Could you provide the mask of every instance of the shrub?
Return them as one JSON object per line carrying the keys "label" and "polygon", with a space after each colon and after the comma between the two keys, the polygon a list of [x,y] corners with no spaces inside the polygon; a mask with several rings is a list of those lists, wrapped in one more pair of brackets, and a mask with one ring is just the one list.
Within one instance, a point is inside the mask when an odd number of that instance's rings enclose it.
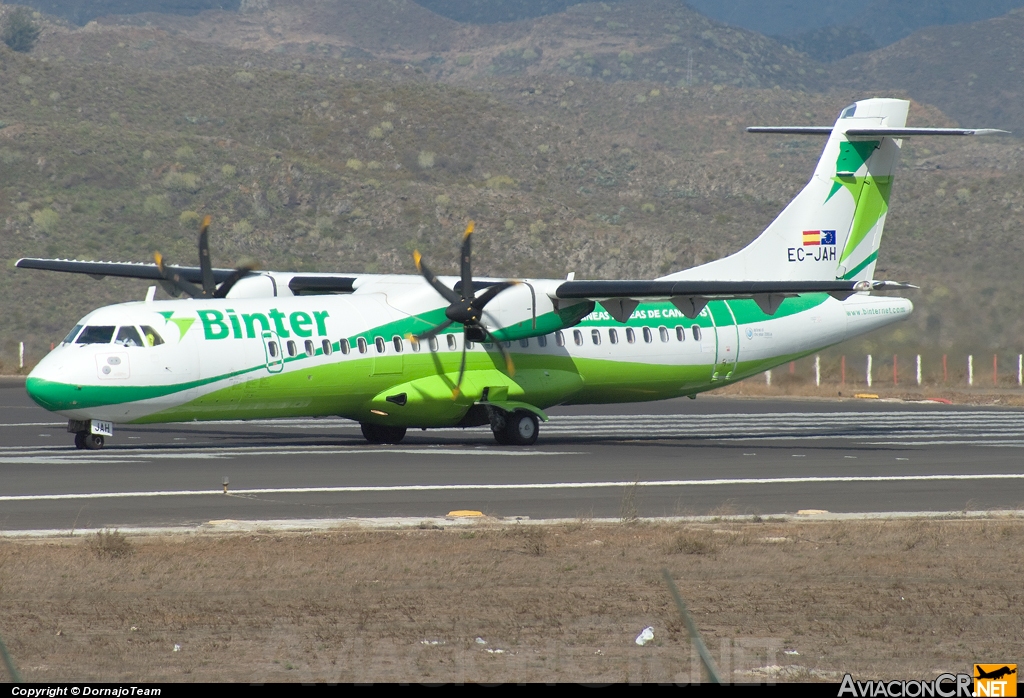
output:
{"label": "shrub", "polygon": [[194,153],[193,149],[189,146],[185,145],[180,147],[175,150],[175,158],[182,160],[191,159],[194,157]]}
{"label": "shrub", "polygon": [[656,211],[656,207],[651,203],[648,202],[641,205],[641,211],[645,213],[653,213]]}
{"label": "shrub", "polygon": [[394,124],[390,121],[381,121],[380,126],[381,130],[385,133],[389,133],[394,131]]}
{"label": "shrub", "polygon": [[351,158],[346,161],[346,167],[353,170],[358,171],[363,169],[364,163],[360,160],[355,158]]}
{"label": "shrub", "polygon": [[164,178],[163,183],[166,188],[183,192],[194,193],[200,189],[202,185],[200,178],[196,175],[191,173],[170,172]]}
{"label": "shrub", "polygon": [[185,210],[179,216],[179,223],[182,227],[187,228],[197,227],[200,220],[200,216],[197,212],[190,210]]}
{"label": "shrub", "polygon": [[90,546],[97,555],[102,558],[122,558],[130,556],[135,551],[130,541],[122,534],[118,530],[110,531],[100,530],[90,542]]}
{"label": "shrub", "polygon": [[29,52],[33,47],[41,31],[39,27],[33,22],[31,12],[24,8],[19,7],[8,13],[0,33],[0,37],[12,50],[22,52]]}
{"label": "shrub", "polygon": [[495,175],[486,180],[486,187],[493,189],[498,189],[508,187],[513,187],[517,184],[514,179],[506,175]]}
{"label": "shrub", "polygon": [[145,213],[163,217],[170,215],[171,211],[169,200],[167,195],[150,195],[144,200],[143,209]]}
{"label": "shrub", "polygon": [[221,167],[221,172],[224,177],[229,178],[233,178],[236,174],[237,170],[235,166],[228,164],[226,164]]}
{"label": "shrub", "polygon": [[370,129],[368,134],[369,138],[376,140],[380,140],[384,138],[385,133],[383,129],[379,126],[375,126]]}
{"label": "shrub", "polygon": [[240,71],[233,74],[232,79],[238,84],[245,86],[249,86],[254,81],[255,77],[252,73],[245,71]]}
{"label": "shrub", "polygon": [[40,231],[47,233],[53,233],[57,228],[60,218],[58,214],[51,208],[45,208],[38,211],[33,212],[31,216],[33,223]]}
{"label": "shrub", "polygon": [[440,207],[445,208],[450,205],[451,201],[449,196],[442,194],[440,194],[435,197],[435,204]]}
{"label": "shrub", "polygon": [[237,222],[233,225],[233,231],[235,234],[243,237],[249,235],[253,230],[253,226],[246,220],[244,219]]}
{"label": "shrub", "polygon": [[428,151],[421,151],[418,156],[417,160],[418,164],[421,169],[429,169],[433,167],[435,163],[435,153]]}
{"label": "shrub", "polygon": [[456,60],[456,64],[461,67],[465,67],[471,65],[473,62],[473,57],[469,55],[460,55]]}

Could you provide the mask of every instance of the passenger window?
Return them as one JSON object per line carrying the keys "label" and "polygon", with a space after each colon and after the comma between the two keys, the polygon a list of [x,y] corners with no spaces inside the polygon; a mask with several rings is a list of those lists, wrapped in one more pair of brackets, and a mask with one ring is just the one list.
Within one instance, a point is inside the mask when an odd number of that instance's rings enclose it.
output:
{"label": "passenger window", "polygon": [[437,338],[433,336],[429,338],[429,346],[431,351],[435,352],[439,350],[439,344]]}
{"label": "passenger window", "polygon": [[277,343],[273,341],[268,341],[267,346],[268,352],[271,358],[275,358],[279,355]]}
{"label": "passenger window", "polygon": [[332,354],[333,347],[331,343],[327,338],[322,341],[322,347],[323,355],[328,356]]}
{"label": "passenger window", "polygon": [[419,340],[414,337],[410,337],[409,342],[410,340],[410,346],[413,352],[420,352],[420,344]]}
{"label": "passenger window", "polygon": [[555,333],[556,345],[559,347],[563,347],[565,344],[564,336],[561,330]]}
{"label": "passenger window", "polygon": [[165,342],[164,341],[158,332],[150,326],[141,326],[142,331],[145,339],[146,345],[151,347],[161,345]]}
{"label": "passenger window", "polygon": [[609,328],[609,340],[611,344],[618,344],[618,336],[616,328]]}
{"label": "passenger window", "polygon": [[113,337],[115,328],[114,326],[87,326],[79,336],[76,342],[78,344],[105,344],[109,343]]}
{"label": "passenger window", "polygon": [[519,343],[522,348],[528,348],[529,346],[529,339],[527,338],[525,339],[521,339],[520,338]]}
{"label": "passenger window", "polygon": [[291,340],[289,340],[286,345],[287,347],[288,356],[293,357],[297,355],[297,350],[295,342]]}
{"label": "passenger window", "polygon": [[457,346],[457,340],[455,334],[448,334],[446,337],[447,345],[450,350],[455,350]]}
{"label": "passenger window", "polygon": [[312,357],[315,353],[315,348],[314,344],[312,340],[305,340],[304,344],[305,352],[308,357]]}
{"label": "passenger window", "polygon": [[141,338],[135,327],[129,326],[122,326],[118,331],[115,343],[127,347],[136,347],[143,346]]}
{"label": "passenger window", "polygon": [[591,333],[592,337],[592,341],[594,345],[601,345],[601,335],[599,329],[593,329]]}
{"label": "passenger window", "polygon": [[643,329],[643,338],[646,343],[651,343],[653,340],[653,336],[652,332],[650,328],[645,326]]}
{"label": "passenger window", "polygon": [[69,344],[73,342],[75,338],[82,329],[83,325],[76,325],[63,340],[61,344]]}
{"label": "passenger window", "polygon": [[374,341],[377,353],[381,354],[385,352],[386,345],[385,341],[383,337],[377,336]]}
{"label": "passenger window", "polygon": [[693,325],[691,329],[692,329],[692,336],[695,341],[700,341],[701,337],[701,328],[697,325]]}
{"label": "passenger window", "polygon": [[361,355],[367,353],[367,343],[365,338],[360,337],[357,341],[358,350]]}
{"label": "passenger window", "polygon": [[542,335],[537,337],[538,344],[541,348],[546,347],[547,343],[547,339],[546,335]]}
{"label": "passenger window", "polygon": [[467,351],[473,349],[475,345],[474,342],[470,341],[467,340],[465,344],[466,344],[466,347]]}
{"label": "passenger window", "polygon": [[574,338],[574,341],[577,346],[583,346],[583,336],[581,330],[574,330],[573,334]]}
{"label": "passenger window", "polygon": [[350,354],[351,346],[348,340],[343,338],[339,342],[340,351],[345,355]]}
{"label": "passenger window", "polygon": [[670,342],[670,334],[668,328],[664,326],[659,326],[659,334],[662,342]]}
{"label": "passenger window", "polygon": [[403,343],[401,337],[394,335],[392,341],[395,351],[399,353],[403,351]]}
{"label": "passenger window", "polygon": [[626,328],[626,338],[627,342],[631,344],[635,343],[635,331],[631,328]]}
{"label": "passenger window", "polygon": [[686,336],[685,332],[685,328],[681,326],[676,326],[675,331],[678,342],[684,342]]}

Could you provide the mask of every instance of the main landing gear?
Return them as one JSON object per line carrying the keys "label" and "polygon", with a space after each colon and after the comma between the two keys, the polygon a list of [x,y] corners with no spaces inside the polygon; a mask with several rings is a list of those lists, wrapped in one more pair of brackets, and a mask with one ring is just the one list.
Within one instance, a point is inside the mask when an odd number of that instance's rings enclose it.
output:
{"label": "main landing gear", "polygon": [[103,448],[104,444],[104,436],[81,431],[75,433],[74,442],[77,449],[98,450]]}
{"label": "main landing gear", "polygon": [[360,423],[361,430],[364,437],[370,444],[399,444],[404,438],[407,431],[406,427],[385,426],[366,423]]}
{"label": "main landing gear", "polygon": [[515,410],[512,414],[491,410],[491,424],[492,432],[497,443],[503,445],[531,445],[536,442],[539,432],[539,421],[537,416],[527,410]]}

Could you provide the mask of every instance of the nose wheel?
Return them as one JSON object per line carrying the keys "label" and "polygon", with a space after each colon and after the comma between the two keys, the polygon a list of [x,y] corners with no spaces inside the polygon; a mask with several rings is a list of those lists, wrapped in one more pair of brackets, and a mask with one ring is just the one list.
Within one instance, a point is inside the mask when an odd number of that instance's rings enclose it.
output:
{"label": "nose wheel", "polygon": [[92,450],[99,450],[103,448],[104,444],[104,437],[101,435],[93,434],[86,432],[76,432],[74,440],[77,449]]}

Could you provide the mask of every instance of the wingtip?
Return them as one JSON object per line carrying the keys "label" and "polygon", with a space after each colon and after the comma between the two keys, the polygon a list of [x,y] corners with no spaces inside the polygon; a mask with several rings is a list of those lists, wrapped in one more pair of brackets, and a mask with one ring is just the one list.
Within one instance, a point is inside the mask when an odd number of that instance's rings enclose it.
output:
{"label": "wingtip", "polygon": [[413,254],[414,264],[419,272],[421,268],[421,259],[422,257],[418,250],[414,250]]}
{"label": "wingtip", "polygon": [[464,233],[463,240],[467,238],[474,232],[475,226],[475,221],[470,220],[467,225],[466,229]]}
{"label": "wingtip", "polygon": [[201,225],[201,230],[206,230],[209,226],[211,222],[211,215],[206,215],[203,219]]}

